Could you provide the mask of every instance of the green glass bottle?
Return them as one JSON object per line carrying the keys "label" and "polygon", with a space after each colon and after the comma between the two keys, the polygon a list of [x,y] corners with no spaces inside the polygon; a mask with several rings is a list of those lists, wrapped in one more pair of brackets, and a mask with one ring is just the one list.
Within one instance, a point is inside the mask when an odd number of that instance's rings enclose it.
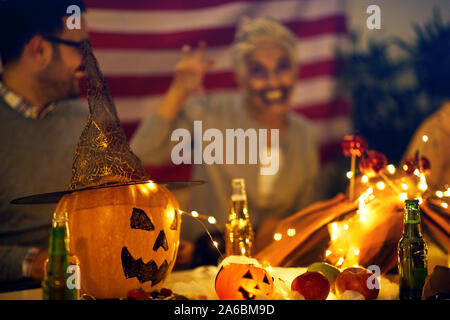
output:
{"label": "green glass bottle", "polygon": [[45,277],[42,282],[43,294],[44,300],[79,300],[80,290],[72,286],[69,287],[68,282],[71,273],[68,273],[68,268],[70,265],[74,265],[79,268],[78,258],[70,254],[68,220],[67,213],[62,214],[54,213],[52,223],[49,246],[49,256],[44,267]]}
{"label": "green glass bottle", "polygon": [[428,252],[427,245],[423,238],[421,231],[419,201],[417,200],[405,200],[404,228],[403,235],[399,242],[398,255],[399,289],[399,296],[400,300],[420,300],[422,295],[422,291],[427,275],[427,256]]}

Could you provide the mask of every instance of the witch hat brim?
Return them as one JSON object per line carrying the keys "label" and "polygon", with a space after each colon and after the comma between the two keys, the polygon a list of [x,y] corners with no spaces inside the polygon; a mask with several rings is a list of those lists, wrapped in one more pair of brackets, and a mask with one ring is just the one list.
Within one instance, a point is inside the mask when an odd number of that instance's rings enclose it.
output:
{"label": "witch hat brim", "polygon": [[205,183],[205,181],[165,181],[158,182],[150,180],[146,181],[138,181],[123,183],[111,183],[89,187],[73,190],[69,190],[46,193],[27,196],[15,199],[9,202],[12,204],[46,204],[57,203],[64,195],[76,192],[80,192],[94,189],[109,188],[131,185],[142,184],[147,184],[152,182],[158,185],[165,187],[171,191],[183,189],[201,185]]}

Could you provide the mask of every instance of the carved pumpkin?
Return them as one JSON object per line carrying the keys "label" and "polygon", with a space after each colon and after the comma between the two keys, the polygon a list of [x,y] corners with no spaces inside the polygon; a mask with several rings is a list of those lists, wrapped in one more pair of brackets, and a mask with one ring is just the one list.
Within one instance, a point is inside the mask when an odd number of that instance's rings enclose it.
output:
{"label": "carved pumpkin", "polygon": [[269,300],[272,296],[273,292],[273,279],[266,270],[249,264],[230,263],[230,264],[222,266],[216,277],[215,286],[216,292],[220,299],[247,300],[254,300],[257,295],[265,295]]}
{"label": "carved pumpkin", "polygon": [[174,265],[178,250],[181,220],[178,203],[170,191],[164,187],[152,183],[94,189],[67,194],[61,199],[56,208],[56,212],[67,212],[69,216],[70,244],[72,253],[77,256],[80,262],[82,291],[97,298],[124,298],[129,290],[141,287],[145,290],[156,290],[161,288],[164,281],[171,271]]}

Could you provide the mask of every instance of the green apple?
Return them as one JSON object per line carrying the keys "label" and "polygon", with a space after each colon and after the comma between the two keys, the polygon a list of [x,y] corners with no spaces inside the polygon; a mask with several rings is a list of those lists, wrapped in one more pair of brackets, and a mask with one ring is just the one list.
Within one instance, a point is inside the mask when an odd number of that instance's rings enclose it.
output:
{"label": "green apple", "polygon": [[334,292],[334,283],[336,279],[340,273],[340,270],[335,267],[334,266],[324,262],[316,262],[312,264],[307,268],[307,271],[313,271],[320,272],[328,279],[330,283],[330,286]]}

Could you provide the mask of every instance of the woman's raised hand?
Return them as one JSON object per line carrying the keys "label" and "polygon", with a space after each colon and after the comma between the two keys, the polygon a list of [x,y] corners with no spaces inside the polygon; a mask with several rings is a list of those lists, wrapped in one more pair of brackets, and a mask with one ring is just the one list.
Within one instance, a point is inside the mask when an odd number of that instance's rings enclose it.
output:
{"label": "woman's raised hand", "polygon": [[173,89],[179,90],[187,97],[198,91],[203,91],[203,80],[205,74],[214,62],[212,59],[205,59],[206,43],[201,41],[195,51],[188,45],[184,45],[182,48],[182,59],[176,64],[174,72],[174,79],[172,85]]}

